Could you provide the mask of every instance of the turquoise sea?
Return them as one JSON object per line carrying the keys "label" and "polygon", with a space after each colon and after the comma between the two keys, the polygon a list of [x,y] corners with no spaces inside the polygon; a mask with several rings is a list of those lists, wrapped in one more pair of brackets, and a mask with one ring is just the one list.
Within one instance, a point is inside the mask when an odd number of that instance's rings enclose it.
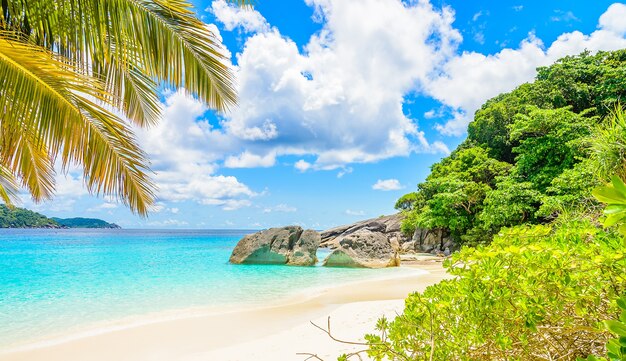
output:
{"label": "turquoise sea", "polygon": [[234,265],[227,263],[231,250],[242,236],[253,231],[210,230],[206,231],[100,230],[42,230],[0,230],[0,349],[21,345],[80,330],[110,321],[163,312],[226,306],[257,306],[286,299],[297,294],[320,288],[339,285],[374,277],[386,277],[409,271],[402,269],[384,269],[380,270],[309,267]]}

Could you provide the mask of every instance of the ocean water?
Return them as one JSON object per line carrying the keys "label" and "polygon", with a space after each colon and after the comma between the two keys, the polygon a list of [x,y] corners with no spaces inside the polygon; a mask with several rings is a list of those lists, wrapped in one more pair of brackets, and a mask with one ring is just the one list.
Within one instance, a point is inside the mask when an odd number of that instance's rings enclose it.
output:
{"label": "ocean water", "polygon": [[313,289],[339,285],[370,278],[394,276],[407,269],[385,269],[381,270],[257,265],[232,265],[227,262],[231,252],[239,239],[249,231],[212,230],[207,231],[96,230],[0,230],[0,349],[18,346],[83,329],[110,321],[163,312],[210,307],[235,306],[257,306],[279,301]]}

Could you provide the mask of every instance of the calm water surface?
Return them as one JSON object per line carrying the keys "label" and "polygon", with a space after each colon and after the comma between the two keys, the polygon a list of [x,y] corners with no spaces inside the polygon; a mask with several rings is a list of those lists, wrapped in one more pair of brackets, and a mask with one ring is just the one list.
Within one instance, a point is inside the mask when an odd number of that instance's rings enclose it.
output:
{"label": "calm water surface", "polygon": [[204,231],[102,230],[0,230],[0,349],[30,342],[53,335],[80,329],[92,324],[158,312],[210,306],[261,305],[316,288],[341,284],[373,277],[387,277],[405,269],[386,269],[380,270],[277,266],[233,265],[227,263],[230,253],[238,240],[249,231],[214,230]]}

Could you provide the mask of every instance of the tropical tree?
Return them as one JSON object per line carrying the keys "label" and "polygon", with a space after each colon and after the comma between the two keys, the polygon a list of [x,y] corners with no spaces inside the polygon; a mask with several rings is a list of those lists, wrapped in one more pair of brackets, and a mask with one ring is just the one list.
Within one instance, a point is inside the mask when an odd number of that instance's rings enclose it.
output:
{"label": "tropical tree", "polygon": [[[8,204],[15,200],[16,189],[21,186],[27,189],[36,202],[51,198],[54,192],[55,162],[59,161],[64,172],[71,165],[82,166],[86,186],[93,194],[114,196],[141,215],[146,215],[154,201],[155,187],[151,180],[148,159],[135,140],[131,124],[144,127],[156,124],[161,110],[158,96],[160,87],[181,88],[207,103],[211,108],[222,111],[234,105],[236,100],[231,67],[218,37],[194,13],[191,5],[186,0],[0,0],[0,197]],[[235,1],[241,5],[248,1]]]}

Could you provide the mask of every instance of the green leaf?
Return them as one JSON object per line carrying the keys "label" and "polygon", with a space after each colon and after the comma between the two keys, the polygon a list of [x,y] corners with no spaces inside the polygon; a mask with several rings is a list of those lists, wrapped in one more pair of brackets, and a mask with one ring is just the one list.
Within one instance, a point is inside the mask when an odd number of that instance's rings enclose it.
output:
{"label": "green leaf", "polygon": [[603,213],[608,215],[609,214],[614,214],[622,212],[626,212],[626,205],[618,204],[610,204],[604,209]]}
{"label": "green leaf", "polygon": [[626,198],[626,186],[620,178],[616,176],[612,176],[614,177],[611,177],[611,181],[615,190],[621,194],[623,196],[622,197]]}
{"label": "green leaf", "polygon": [[619,214],[612,214],[606,217],[605,222],[604,220],[603,224],[605,227],[609,227],[614,225],[626,218],[626,213],[622,214],[621,213]]}
{"label": "green leaf", "polygon": [[626,199],[617,191],[611,186],[607,185],[608,186],[602,186],[597,188],[592,191],[592,195],[601,202],[611,204],[622,204],[626,202]]}
{"label": "green leaf", "polygon": [[626,324],[622,323],[618,321],[610,320],[606,320],[608,321],[604,321],[605,326],[612,332],[615,333],[620,336],[626,336]]}

